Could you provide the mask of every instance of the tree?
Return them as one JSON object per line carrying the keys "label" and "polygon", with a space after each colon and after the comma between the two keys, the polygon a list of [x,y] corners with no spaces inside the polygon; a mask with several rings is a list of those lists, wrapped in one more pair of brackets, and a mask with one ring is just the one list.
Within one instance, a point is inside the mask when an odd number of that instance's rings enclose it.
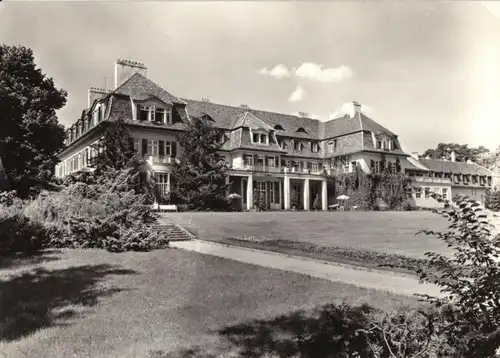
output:
{"label": "tree", "polygon": [[500,211],[500,191],[498,190],[492,189],[488,189],[486,193],[485,202],[485,207],[493,211]]}
{"label": "tree", "polygon": [[63,126],[57,122],[56,111],[65,106],[67,92],[56,88],[53,80],[42,73],[41,69],[36,67],[32,50],[23,46],[14,46],[0,45],[0,152],[5,170],[8,171],[8,189],[16,190],[21,197],[27,197],[36,194],[43,188],[47,188],[54,179],[53,169],[59,160],[55,155],[63,149],[65,134]]}
{"label": "tree", "polygon": [[95,169],[94,175],[98,177],[101,176],[107,177],[112,173],[126,170],[130,173],[130,177],[128,181],[129,189],[134,190],[138,194],[145,194],[148,202],[158,198],[159,194],[156,192],[154,180],[154,171],[151,170],[143,158],[142,158],[134,151],[134,141],[127,126],[121,118],[116,121],[109,123],[100,142],[97,146],[99,154],[93,159],[91,164]]}
{"label": "tree", "polygon": [[462,145],[455,143],[439,143],[436,149],[428,149],[420,156],[424,158],[428,156],[432,159],[440,159],[444,158],[450,160],[451,158],[451,152],[454,151],[455,153],[455,160],[461,162],[465,162],[469,160],[476,162],[480,159],[483,154],[489,152],[489,150],[483,146],[480,146],[476,148],[469,148],[467,144]]}
{"label": "tree", "polygon": [[193,117],[188,124],[188,128],[178,136],[179,144],[183,150],[179,159],[173,166],[171,177],[172,186],[171,197],[173,202],[187,205],[189,210],[227,210],[226,191],[230,188],[225,183],[225,178],[230,167],[218,153],[223,144],[218,140],[223,131],[213,126],[208,120]]}

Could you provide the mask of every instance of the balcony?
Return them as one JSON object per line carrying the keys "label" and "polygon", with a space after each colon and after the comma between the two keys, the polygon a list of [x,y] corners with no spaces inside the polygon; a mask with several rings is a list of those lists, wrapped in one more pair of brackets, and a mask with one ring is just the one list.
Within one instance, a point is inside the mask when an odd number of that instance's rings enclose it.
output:
{"label": "balcony", "polygon": [[174,164],[176,160],[176,158],[168,156],[154,156],[150,155],[145,157],[147,161],[150,165],[165,165]]}
{"label": "balcony", "polygon": [[282,170],[278,167],[274,167],[262,165],[241,164],[235,164],[237,165],[233,165],[231,169],[236,170],[248,171],[253,172],[261,172],[280,173],[281,171]]}
{"label": "balcony", "polygon": [[417,182],[436,183],[450,184],[452,183],[451,179],[447,178],[440,178],[422,177],[414,177],[414,180]]}

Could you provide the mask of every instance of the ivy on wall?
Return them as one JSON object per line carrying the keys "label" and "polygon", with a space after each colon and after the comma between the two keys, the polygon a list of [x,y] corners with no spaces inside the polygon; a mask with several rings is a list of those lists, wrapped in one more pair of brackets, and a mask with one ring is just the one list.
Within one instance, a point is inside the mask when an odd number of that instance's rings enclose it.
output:
{"label": "ivy on wall", "polygon": [[412,180],[401,172],[401,167],[399,161],[396,162],[396,173],[391,173],[384,157],[380,164],[380,173],[375,173],[367,174],[358,167],[356,167],[354,172],[348,173],[343,173],[341,168],[333,168],[331,175],[325,174],[326,178],[330,184],[334,187],[335,196],[345,195],[349,196],[349,204],[363,210],[373,210],[380,209],[381,205],[393,210],[409,210],[415,206],[408,195],[412,186]]}

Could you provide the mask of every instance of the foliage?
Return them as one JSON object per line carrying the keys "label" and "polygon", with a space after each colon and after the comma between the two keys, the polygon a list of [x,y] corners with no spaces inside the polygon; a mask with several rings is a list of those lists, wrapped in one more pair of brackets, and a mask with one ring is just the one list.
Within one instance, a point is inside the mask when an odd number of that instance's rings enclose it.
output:
{"label": "foliage", "polygon": [[351,173],[341,173],[338,171],[334,171],[335,175],[330,175],[326,174],[326,178],[334,187],[336,195],[347,195],[349,198],[347,205],[351,206],[357,206],[358,209],[365,210],[371,210],[375,209],[380,201],[386,203],[389,209],[394,209],[401,208],[402,204],[407,200],[407,193],[412,183],[411,179],[400,173],[389,173],[387,166],[384,166],[384,170],[380,173],[365,174],[361,168],[357,167],[355,171]]}
{"label": "foliage", "polygon": [[491,226],[483,209],[479,203],[464,196],[458,198],[454,204],[432,192],[433,198],[444,204],[444,209],[433,210],[450,221],[449,229],[441,233],[424,229],[423,233],[437,237],[453,249],[453,257],[430,252],[426,254],[429,259],[428,263],[417,270],[421,281],[438,285],[442,289],[443,297],[424,296],[425,300],[440,311],[439,333],[445,339],[439,350],[444,357],[492,357],[495,351],[500,345],[500,292],[497,287],[500,280],[500,268],[499,263],[500,251],[499,236],[493,238],[490,230]]}
{"label": "foliage", "polygon": [[37,194],[44,188],[51,188],[50,183],[54,180],[53,169],[58,162],[56,155],[64,146],[65,131],[62,125],[58,123],[55,112],[65,106],[67,93],[63,90],[57,89],[52,78],[48,78],[35,64],[32,50],[22,46],[14,46],[0,45],[0,128],[0,154],[4,169],[8,175],[8,188],[18,191],[19,195],[24,198]]}
{"label": "foliage", "polygon": [[145,194],[147,202],[150,203],[159,198],[159,193],[157,192],[154,180],[155,174],[149,167],[143,158],[138,155],[134,149],[134,141],[126,125],[122,119],[118,119],[108,125],[99,144],[97,145],[98,155],[93,159],[91,164],[95,169],[94,175],[90,175],[83,173],[70,179],[74,182],[79,181],[87,182],[93,178],[104,175],[110,170],[115,171],[128,170],[131,175],[129,182],[129,190],[133,190],[138,194]]}
{"label": "foliage", "polygon": [[488,189],[486,193],[485,202],[485,207],[493,211],[500,211],[500,190],[496,189]]}
{"label": "foliage", "polygon": [[461,162],[466,162],[468,159],[476,163],[484,154],[489,152],[489,150],[483,146],[480,146],[476,148],[469,148],[467,144],[462,145],[455,143],[439,143],[435,149],[428,149],[420,156],[424,158],[428,156],[432,159],[451,159],[451,152],[454,151],[455,153],[455,160]]}
{"label": "foliage", "polygon": [[42,193],[24,209],[25,214],[32,220],[44,225],[51,230],[51,239],[48,245],[52,247],[87,248],[101,248],[116,252],[130,250],[143,251],[163,247],[168,244],[166,238],[160,233],[155,232],[148,224],[154,222],[156,218],[147,204],[145,195],[136,193],[130,187],[138,173],[134,173],[133,167],[119,170],[108,168],[99,175],[94,177],[91,183],[77,182],[69,185],[60,192]]}
{"label": "foliage", "polygon": [[172,183],[172,201],[177,204],[186,204],[190,210],[223,210],[227,209],[226,192],[231,184],[225,184],[225,179],[230,166],[219,156],[218,152],[222,145],[218,140],[222,131],[214,127],[208,120],[192,118],[187,129],[178,136],[179,143],[183,150],[179,160],[173,166],[171,177]]}
{"label": "foliage", "polygon": [[229,195],[227,199],[229,208],[232,211],[238,211],[236,212],[242,211],[242,198],[239,194],[233,193]]}
{"label": "foliage", "polygon": [[299,194],[295,188],[291,190],[290,200],[291,208],[294,209],[299,209]]}
{"label": "foliage", "polygon": [[255,208],[259,211],[265,211],[269,209],[268,207],[268,203],[266,201],[265,195],[263,192],[259,191],[256,189],[254,189],[253,196],[254,200],[254,204]]}
{"label": "foliage", "polygon": [[315,199],[314,198],[312,209],[315,210],[321,210],[322,208],[321,202],[319,194],[316,194]]}

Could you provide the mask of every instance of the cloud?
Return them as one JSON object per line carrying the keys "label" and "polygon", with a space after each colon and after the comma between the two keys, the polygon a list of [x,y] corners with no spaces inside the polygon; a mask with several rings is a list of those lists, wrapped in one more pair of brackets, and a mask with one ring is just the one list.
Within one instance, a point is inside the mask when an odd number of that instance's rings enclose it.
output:
{"label": "cloud", "polygon": [[333,68],[326,68],[325,69],[323,65],[307,62],[300,65],[294,72],[297,77],[310,79],[325,83],[332,82],[339,82],[348,78],[352,77],[353,73],[352,69],[347,66],[343,65]]}
{"label": "cloud", "polygon": [[[352,115],[354,111],[354,107],[353,102],[344,102],[337,110],[330,114],[328,118],[329,120],[337,118],[342,117],[347,114],[348,115]],[[373,108],[367,105],[362,104],[361,107],[361,112],[366,114],[367,115],[372,115],[374,111]]]}
{"label": "cloud", "polygon": [[286,66],[282,64],[279,64],[275,66],[270,70],[266,68],[262,68],[258,73],[261,75],[267,75],[280,79],[288,77],[291,77],[290,72]]}
{"label": "cloud", "polygon": [[301,101],[304,97],[306,92],[300,85],[299,86],[298,85],[292,94],[291,94],[289,98],[289,102],[294,102]]}

